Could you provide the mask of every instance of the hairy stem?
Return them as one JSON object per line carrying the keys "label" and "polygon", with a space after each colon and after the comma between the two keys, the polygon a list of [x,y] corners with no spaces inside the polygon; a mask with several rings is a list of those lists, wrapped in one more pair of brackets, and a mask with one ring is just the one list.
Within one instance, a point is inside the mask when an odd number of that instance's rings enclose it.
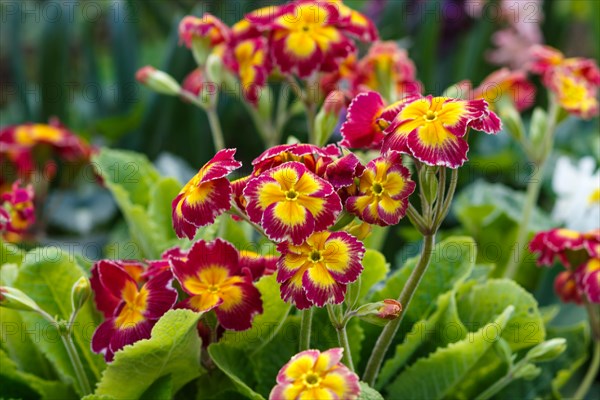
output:
{"label": "hairy stem", "polygon": [[310,344],[312,325],[312,321],[314,309],[311,307],[302,311],[301,323],[300,330],[300,341],[299,350],[302,351],[306,350],[310,348]]}
{"label": "hairy stem", "polygon": [[548,119],[548,123],[543,142],[540,154],[536,160],[531,160],[533,164],[534,170],[528,183],[525,201],[520,222],[517,233],[515,245],[513,247],[504,272],[504,277],[512,280],[516,276],[517,270],[524,256],[526,241],[529,231],[529,225],[533,211],[537,203],[541,187],[543,174],[547,160],[551,152],[554,141],[554,134],[560,109],[560,107],[555,99],[551,96]]}
{"label": "hairy stem", "polygon": [[[382,331],[377,341],[369,359],[362,380],[373,386],[383,362],[385,355],[391,344],[393,339],[399,328],[406,310],[398,318],[389,322]],[[435,240],[435,234],[424,235],[424,242],[419,261],[409,277],[398,299],[404,310],[408,309],[411,300],[429,264]]]}
{"label": "hairy stem", "polygon": [[69,357],[74,369],[78,385],[81,389],[82,393],[82,397],[92,393],[91,387],[86,374],[82,363],[78,353],[74,344],[70,332],[65,334],[61,334],[61,338],[64,346],[67,351]]}
{"label": "hairy stem", "polygon": [[215,150],[218,151],[225,148],[224,136],[222,131],[217,112],[214,108],[210,108],[206,110],[208,118]]}

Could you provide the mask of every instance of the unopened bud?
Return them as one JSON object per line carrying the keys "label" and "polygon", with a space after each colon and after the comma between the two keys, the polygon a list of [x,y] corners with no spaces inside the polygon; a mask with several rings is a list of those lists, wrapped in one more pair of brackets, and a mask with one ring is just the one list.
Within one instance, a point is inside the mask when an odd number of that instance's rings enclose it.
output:
{"label": "unopened bud", "polygon": [[328,94],[323,104],[316,117],[315,125],[317,145],[321,146],[325,145],[339,122],[340,115],[345,105],[345,99],[344,95],[341,91],[335,90]]}
{"label": "unopened bud", "polygon": [[536,378],[541,373],[541,369],[535,365],[530,363],[527,363],[521,368],[514,372],[514,378],[519,379],[521,378],[527,380],[532,380]]}
{"label": "unopened bud", "polygon": [[533,348],[527,353],[527,357],[530,361],[535,362],[541,362],[550,361],[554,359],[564,352],[567,347],[566,340],[563,338],[555,338],[546,341],[538,345]]}
{"label": "unopened bud", "polygon": [[136,80],[153,90],[159,93],[169,95],[178,95],[181,89],[180,86],[176,80],[168,74],[162,71],[158,70],[151,66],[144,66],[136,72]]}
{"label": "unopened bud", "polygon": [[72,308],[73,312],[77,312],[85,303],[89,298],[91,294],[91,288],[90,283],[86,277],[80,277],[74,284],[72,288],[71,295]]}
{"label": "unopened bud", "polygon": [[207,78],[212,82],[217,85],[221,85],[223,78],[223,61],[221,57],[216,54],[210,54],[207,59],[206,64],[206,70]]}
{"label": "unopened bud", "polygon": [[357,309],[356,316],[365,321],[373,324],[382,326],[395,319],[399,317],[402,311],[402,306],[398,301],[391,299],[386,299],[379,302],[366,304]]}
{"label": "unopened bud", "polygon": [[581,304],[582,300],[576,280],[574,274],[570,271],[563,271],[557,275],[554,282],[554,288],[556,293],[561,300],[566,303],[573,302],[577,304]]}
{"label": "unopened bud", "polygon": [[16,288],[2,286],[0,289],[0,306],[11,309],[26,311],[34,311],[38,312],[40,309],[36,302],[24,293]]}
{"label": "unopened bud", "polygon": [[522,140],[525,135],[525,131],[521,117],[519,113],[516,109],[512,101],[508,100],[500,100],[498,107],[498,112],[508,132],[512,137],[518,141]]}
{"label": "unopened bud", "polygon": [[364,221],[355,220],[345,227],[344,230],[352,235],[359,240],[364,241],[372,232],[372,226]]}

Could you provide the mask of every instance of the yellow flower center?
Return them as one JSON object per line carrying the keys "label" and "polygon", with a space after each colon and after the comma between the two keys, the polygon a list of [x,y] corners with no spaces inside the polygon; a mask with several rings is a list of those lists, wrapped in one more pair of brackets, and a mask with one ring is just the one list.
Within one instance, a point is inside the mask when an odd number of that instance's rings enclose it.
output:
{"label": "yellow flower center", "polygon": [[385,190],[382,184],[378,182],[377,182],[373,184],[372,188],[373,194],[377,196],[381,196]]}
{"label": "yellow flower center", "polygon": [[381,118],[380,118],[376,120],[376,124],[378,128],[382,131],[383,131],[389,127],[390,123],[387,121]]}
{"label": "yellow flower center", "polygon": [[588,203],[591,205],[598,203],[600,203],[600,188],[597,188],[592,192],[588,198]]}
{"label": "yellow flower center", "polygon": [[430,122],[435,121],[437,118],[437,112],[434,112],[430,110],[428,110],[426,114],[422,117],[426,120],[424,121]]}
{"label": "yellow flower center", "polygon": [[116,326],[120,328],[130,328],[134,326],[138,323],[144,320],[143,314],[146,308],[148,292],[144,287],[139,292],[134,282],[127,282],[123,290],[122,295],[125,304],[115,321]]}
{"label": "yellow flower center", "polygon": [[308,32],[310,30],[310,26],[306,25],[305,24],[302,28],[302,29],[304,32]]}
{"label": "yellow flower center", "polygon": [[317,374],[313,372],[309,372],[303,375],[303,382],[306,387],[308,388],[312,388],[319,387],[322,380],[322,378]]}
{"label": "yellow flower center", "polygon": [[292,189],[291,189],[287,191],[286,190],[285,195],[287,200],[290,201],[296,201],[298,197],[298,192]]}

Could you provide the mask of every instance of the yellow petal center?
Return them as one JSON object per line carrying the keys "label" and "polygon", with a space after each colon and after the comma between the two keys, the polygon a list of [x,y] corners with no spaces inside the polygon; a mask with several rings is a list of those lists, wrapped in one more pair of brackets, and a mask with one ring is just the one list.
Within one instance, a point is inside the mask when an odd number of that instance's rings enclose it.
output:
{"label": "yellow petal center", "polygon": [[319,375],[313,372],[309,372],[305,374],[304,375],[302,379],[304,384],[307,388],[312,388],[319,387],[321,383],[322,379]]}

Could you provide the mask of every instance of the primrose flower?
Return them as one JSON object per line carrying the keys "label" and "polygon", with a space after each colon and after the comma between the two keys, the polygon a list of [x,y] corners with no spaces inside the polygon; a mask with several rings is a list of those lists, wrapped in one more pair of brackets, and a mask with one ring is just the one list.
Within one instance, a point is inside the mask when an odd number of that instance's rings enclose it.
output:
{"label": "primrose flower", "polygon": [[340,150],[334,145],[329,145],[323,148],[311,144],[295,143],[275,146],[268,149],[260,155],[252,162],[253,167],[253,175],[257,176],[269,169],[273,168],[290,161],[296,161],[303,164],[312,172],[319,175],[322,167],[327,165],[341,155]]}
{"label": "primrose flower", "polygon": [[33,186],[29,185],[25,187],[21,187],[20,180],[13,183],[10,192],[4,193],[0,198],[0,210],[2,210],[2,214],[0,217],[5,222],[0,222],[0,231],[4,231],[19,235],[26,232],[32,226],[35,221],[34,196]]}
{"label": "primrose flower", "polygon": [[148,266],[146,270],[143,272],[142,277],[144,280],[150,279],[160,273],[166,271],[171,270],[170,259],[175,257],[183,259],[187,258],[187,251],[183,250],[178,247],[174,247],[164,251],[161,255],[161,258],[158,260],[152,260],[146,261]]}
{"label": "primrose flower", "polygon": [[314,232],[326,229],[333,224],[342,207],[341,200],[330,183],[309,171],[305,165],[298,162],[287,162],[269,170],[249,181],[243,192],[244,196],[247,200],[246,211],[251,221],[261,225],[270,239],[277,242],[290,240],[295,244],[300,244]]}
{"label": "primrose flower", "polygon": [[[100,260],[94,264],[91,270],[91,275],[90,282],[92,290],[94,293],[94,301],[98,310],[107,318],[112,316],[122,300],[121,295],[115,295],[110,290],[106,290],[100,278],[100,270],[105,269],[118,268],[124,271],[132,280],[138,284],[145,280],[143,276],[144,270],[144,265],[138,261],[132,260]],[[111,266],[105,266],[105,264],[111,264]]]}
{"label": "primrose flower", "polygon": [[173,271],[184,291],[190,295],[180,306],[201,312],[209,311],[214,309],[218,321],[224,328],[238,331],[251,328],[253,316],[263,312],[262,303],[260,293],[254,286],[249,271],[242,269],[240,262],[240,255],[233,245],[218,238],[211,242],[199,241],[194,244],[185,258],[172,257],[170,260]]}
{"label": "primrose flower", "polygon": [[482,83],[476,88],[468,98],[471,99],[484,99],[488,104],[490,109],[495,109],[495,103],[505,96],[510,97],[518,111],[523,111],[531,107],[535,102],[536,87],[527,80],[527,74],[523,71],[512,71],[507,68],[503,68],[494,72],[484,79]]}
{"label": "primrose flower", "polygon": [[375,42],[370,48],[366,56],[359,61],[356,70],[356,75],[354,85],[359,90],[364,91],[364,89],[391,92],[396,96],[403,98],[409,95],[420,94],[421,86],[416,77],[416,69],[414,64],[409,58],[406,51],[400,48],[396,42],[390,41],[386,42]]}
{"label": "primrose flower", "polygon": [[239,76],[247,100],[254,104],[256,104],[260,96],[260,88],[264,87],[271,69],[271,65],[268,50],[268,45],[267,40],[263,37],[257,37],[241,41],[235,45],[232,51],[231,62],[231,67]]}
{"label": "primrose flower", "polygon": [[126,345],[134,343],[139,340],[150,338],[152,328],[159,318],[173,306],[177,299],[177,291],[172,286],[173,276],[170,271],[163,272],[148,281],[140,288],[135,280],[122,268],[110,261],[96,263],[98,278],[102,290],[107,291],[113,296],[121,300],[111,316],[98,326],[92,338],[92,350],[97,353],[102,353],[107,361],[112,361],[114,354]]}
{"label": "primrose flower", "polygon": [[250,271],[253,281],[258,281],[261,277],[273,274],[277,268],[277,261],[279,257],[271,254],[263,255],[250,250],[242,250],[239,252],[240,258],[240,268],[243,270],[247,268]]}
{"label": "primrose flower", "polygon": [[404,104],[416,99],[418,97],[409,97],[387,106],[381,94],[371,91],[356,96],[352,101],[349,107],[346,119],[341,128],[341,132],[343,139],[340,144],[343,146],[351,148],[372,148],[379,149],[384,138],[384,131],[389,127]]}
{"label": "primrose flower", "polygon": [[273,20],[269,25],[272,57],[275,63],[283,73],[295,73],[301,78],[305,78],[318,71],[331,72],[337,69],[338,64],[354,50],[354,42],[344,34],[356,32],[360,25],[355,23],[358,15],[351,12],[345,17],[340,15],[339,1],[325,2],[300,0],[283,6],[284,10],[282,14]]}
{"label": "primrose flower", "polygon": [[199,227],[212,224],[219,215],[230,209],[232,189],[230,183],[226,177],[230,173],[243,165],[234,159],[235,149],[222,149],[206,164],[198,172],[183,188],[172,203],[172,212],[173,224],[175,231],[179,237],[188,237],[191,241]]}
{"label": "primrose flower", "polygon": [[400,153],[392,151],[385,156],[375,159],[368,163],[359,181],[357,194],[348,198],[346,202],[346,207],[348,211],[356,215],[365,222],[382,226],[395,225],[404,217],[408,204],[408,199],[415,189],[415,184],[410,178],[410,171],[402,165],[402,158]]}
{"label": "primrose flower", "polygon": [[13,125],[0,129],[0,156],[10,161],[17,168],[17,176],[29,176],[38,166],[32,150],[37,147],[49,147],[58,157],[71,162],[84,162],[88,160],[93,150],[87,143],[61,125],[58,120],[51,120],[50,124],[27,123],[20,125]]}
{"label": "primrose flower", "polygon": [[598,89],[600,85],[600,70],[594,60],[582,58],[565,58],[560,51],[548,46],[535,46],[530,50],[533,60],[529,66],[531,71],[541,75],[544,85],[554,92],[560,105],[568,112],[584,118],[590,118],[598,113],[599,106],[596,98]]}
{"label": "primrose flower", "polygon": [[533,237],[529,245],[530,251],[539,254],[538,265],[544,265],[551,266],[557,256],[563,264],[569,268],[578,266],[584,261],[592,257],[598,257],[598,247],[600,244],[600,230],[594,230],[589,232],[583,233],[567,229],[558,228],[547,231],[539,232]]}
{"label": "primrose flower", "polygon": [[[202,91],[204,84],[204,79],[203,72],[201,68],[196,68],[185,77],[182,85],[182,89],[195,95],[195,96],[199,96]],[[184,101],[187,101],[184,97]]]}
{"label": "primrose flower", "polygon": [[600,303],[600,258],[597,256],[587,261],[586,263],[579,267],[576,273],[578,277],[578,281],[579,285],[582,289],[582,291],[592,303]]}
{"label": "primrose flower", "polygon": [[271,390],[269,400],[312,399],[337,399],[352,400],[357,399],[360,392],[359,380],[358,376],[341,363],[343,348],[334,348],[323,352],[316,350],[306,350],[295,355],[279,372],[276,379],[278,384]]}
{"label": "primrose flower", "polygon": [[433,166],[437,165],[455,168],[462,166],[467,159],[468,145],[464,137],[469,127],[491,134],[499,132],[501,128],[501,122],[495,113],[489,111],[487,103],[482,99],[469,101],[443,97],[437,97],[427,96],[427,97],[405,103],[390,126],[385,131],[386,137],[383,145],[382,152],[394,150],[409,154],[423,163]]}
{"label": "primrose flower", "polygon": [[213,47],[228,40],[230,35],[229,28],[218,18],[209,13],[204,13],[201,18],[193,16],[187,16],[182,19],[179,25],[179,34],[180,38],[188,48],[192,48],[192,40],[197,39],[207,41],[210,47]]}
{"label": "primrose flower", "polygon": [[323,231],[314,233],[301,245],[295,245],[285,242],[279,244],[278,249],[282,255],[278,261],[277,280],[281,285],[280,289],[282,298],[296,305],[297,309],[304,309],[316,305],[321,307],[327,304],[338,304],[343,302],[347,284],[354,282],[363,270],[361,262],[365,251],[364,245],[349,233]]}

